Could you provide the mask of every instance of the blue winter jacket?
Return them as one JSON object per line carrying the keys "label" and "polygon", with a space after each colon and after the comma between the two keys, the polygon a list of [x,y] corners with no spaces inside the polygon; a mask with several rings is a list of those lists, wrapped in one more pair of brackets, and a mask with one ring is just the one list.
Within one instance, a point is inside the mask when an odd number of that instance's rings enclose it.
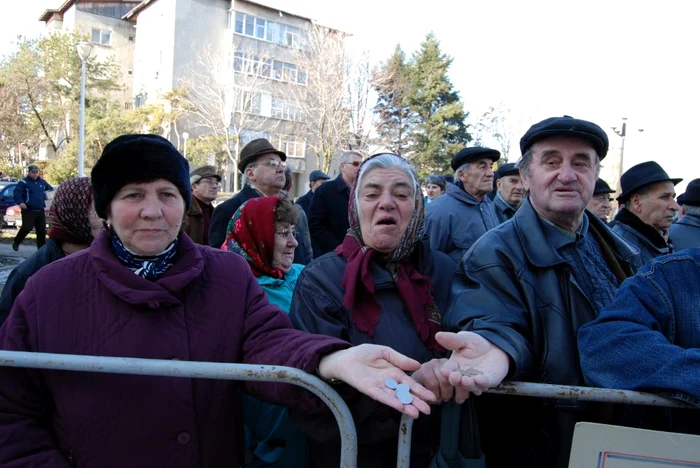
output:
{"label": "blue winter jacket", "polygon": [[669,228],[669,236],[675,250],[678,251],[690,248],[700,247],[700,217],[686,214]]}
{"label": "blue winter jacket", "polygon": [[488,231],[500,224],[495,211],[494,201],[485,196],[480,203],[462,188],[461,182],[454,184],[448,184],[446,193],[436,199],[426,207],[426,216],[425,231],[430,243],[430,248],[446,253],[457,264],[475,241]]}
{"label": "blue winter jacket", "polygon": [[44,209],[45,205],[45,192],[54,190],[52,186],[40,177],[35,180],[33,180],[28,176],[18,182],[14,190],[14,200],[17,205],[24,203],[27,205],[27,209],[31,211],[40,211]]}

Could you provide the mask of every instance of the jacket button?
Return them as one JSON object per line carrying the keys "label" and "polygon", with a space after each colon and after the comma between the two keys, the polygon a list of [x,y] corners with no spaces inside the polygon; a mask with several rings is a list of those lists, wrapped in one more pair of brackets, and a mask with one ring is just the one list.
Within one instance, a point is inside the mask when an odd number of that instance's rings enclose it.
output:
{"label": "jacket button", "polygon": [[189,433],[187,432],[182,432],[177,435],[177,439],[178,443],[183,444],[187,444],[191,441],[191,437]]}

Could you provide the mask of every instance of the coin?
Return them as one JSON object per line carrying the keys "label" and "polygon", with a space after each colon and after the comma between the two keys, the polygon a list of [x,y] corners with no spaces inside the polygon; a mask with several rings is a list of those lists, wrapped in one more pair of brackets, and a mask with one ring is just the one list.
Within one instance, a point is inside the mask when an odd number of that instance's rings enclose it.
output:
{"label": "coin", "polygon": [[400,384],[396,387],[396,392],[399,393],[409,393],[410,391],[410,387],[408,384],[404,383]]}
{"label": "coin", "polygon": [[411,404],[413,400],[413,396],[409,393],[397,392],[397,396],[400,402],[401,403],[405,405]]}
{"label": "coin", "polygon": [[385,386],[393,390],[397,389],[398,385],[397,381],[391,378],[387,378],[386,380],[385,378]]}

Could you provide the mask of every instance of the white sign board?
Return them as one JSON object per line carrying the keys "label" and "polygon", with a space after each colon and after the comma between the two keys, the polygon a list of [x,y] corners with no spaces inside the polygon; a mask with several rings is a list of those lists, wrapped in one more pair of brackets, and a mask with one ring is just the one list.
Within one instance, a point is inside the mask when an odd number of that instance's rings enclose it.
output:
{"label": "white sign board", "polygon": [[700,468],[700,436],[638,429],[616,426],[588,423],[577,423],[575,430],[569,464],[569,468]]}

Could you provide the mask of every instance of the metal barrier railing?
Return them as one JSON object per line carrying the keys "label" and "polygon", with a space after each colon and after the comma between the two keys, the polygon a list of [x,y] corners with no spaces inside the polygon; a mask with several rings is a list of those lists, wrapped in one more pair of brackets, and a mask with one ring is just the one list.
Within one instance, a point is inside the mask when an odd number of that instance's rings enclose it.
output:
{"label": "metal barrier railing", "polygon": [[[488,390],[484,393],[559,399],[565,399],[598,402],[681,408],[695,408],[694,406],[678,400],[667,399],[651,393],[614,389],[544,384],[524,382],[505,382],[497,387]],[[409,468],[410,464],[411,440],[414,419],[404,414],[400,422],[397,462],[397,468]]]}
{"label": "metal barrier railing", "polygon": [[320,398],[332,411],[340,428],[341,446],[340,467],[345,468],[355,468],[357,463],[357,437],[354,422],[348,407],[336,391],[320,379],[295,368],[278,366],[235,364],[203,362],[75,355],[9,351],[0,351],[0,366],[90,372],[192,378],[250,381],[279,382],[287,383],[307,389]]}

